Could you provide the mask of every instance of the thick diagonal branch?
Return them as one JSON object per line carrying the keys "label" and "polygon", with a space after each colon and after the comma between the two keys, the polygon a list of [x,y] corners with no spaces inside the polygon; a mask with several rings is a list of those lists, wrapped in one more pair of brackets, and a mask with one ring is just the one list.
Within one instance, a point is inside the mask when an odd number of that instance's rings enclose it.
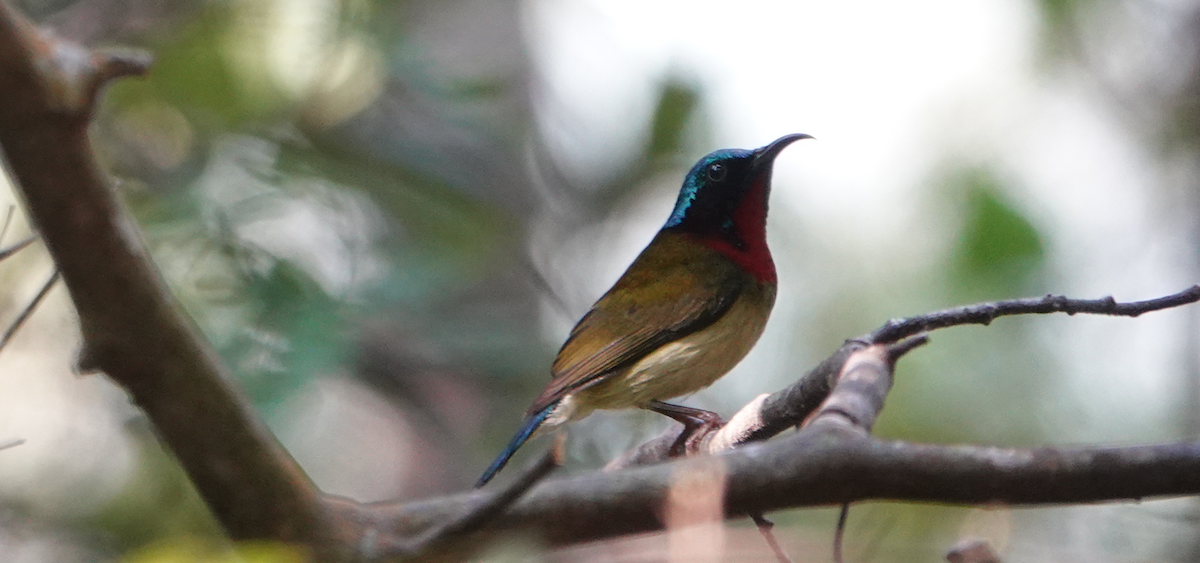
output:
{"label": "thick diagonal branch", "polygon": [[323,511],[317,490],[228,384],[221,363],[180,312],[149,259],[139,231],[98,166],[88,145],[87,128],[96,93],[109,78],[146,71],[147,57],[96,53],[42,33],[0,0],[0,149],[32,220],[56,264],[76,306],[84,339],[83,368],[101,370],[125,388],[153,423],[158,435],[176,456],[218,520],[234,538],[273,539],[314,546],[319,554],[335,545],[336,532]]}

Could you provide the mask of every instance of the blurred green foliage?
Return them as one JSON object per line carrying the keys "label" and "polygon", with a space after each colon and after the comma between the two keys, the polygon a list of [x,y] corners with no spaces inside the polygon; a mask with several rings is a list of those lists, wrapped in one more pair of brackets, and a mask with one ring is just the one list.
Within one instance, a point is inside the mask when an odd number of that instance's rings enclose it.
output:
{"label": "blurred green foliage", "polygon": [[651,124],[651,134],[645,148],[645,160],[656,161],[677,156],[684,147],[684,132],[694,116],[699,100],[699,93],[694,85],[688,85],[678,81],[668,81],[661,90]]}
{"label": "blurred green foliage", "polygon": [[232,129],[251,127],[273,117],[280,117],[279,113],[287,108],[286,99],[267,79],[248,80],[248,76],[231,67],[231,56],[237,55],[228,43],[238,15],[233,9],[234,4],[204,3],[196,17],[186,22],[165,41],[157,41],[153,46],[155,60],[153,71],[141,79],[120,81],[110,88],[106,103],[118,108],[129,108],[148,103],[163,103],[184,113],[191,124],[210,136]]}
{"label": "blurred green foliage", "polygon": [[283,544],[263,542],[241,542],[231,548],[225,545],[209,543],[203,540],[187,538],[177,538],[156,543],[137,550],[123,558],[122,563],[304,563],[310,559],[301,549]]}
{"label": "blurred green foliage", "polygon": [[[933,333],[933,344],[908,355],[897,367],[897,381],[875,431],[878,435],[935,443],[981,442],[993,445],[1033,445],[1044,440],[1037,414],[1044,404],[1041,392],[1053,379],[1050,372],[1053,355],[1033,330],[1040,320],[1020,317],[1000,319],[985,328],[967,326]],[[934,174],[929,181],[930,190],[940,198],[935,205],[953,218],[950,233],[955,233],[940,264],[922,279],[939,301],[926,306],[928,310],[985,301],[1023,297],[1045,292],[1047,273],[1045,236],[1010,198],[1015,189],[987,167],[971,167]]]}
{"label": "blurred green foliage", "polygon": [[1012,297],[1040,290],[1036,287],[1038,275],[1045,266],[1045,252],[1042,236],[1028,219],[1005,199],[1006,189],[995,176],[985,170],[971,170],[958,175],[951,185],[951,191],[963,194],[962,226],[951,258],[950,269],[959,295],[971,301]]}
{"label": "blurred green foliage", "polygon": [[89,520],[91,525],[104,532],[108,541],[122,552],[140,546],[152,546],[164,541],[173,542],[181,538],[189,538],[188,542],[197,541],[201,538],[220,538],[223,532],[174,458],[160,446],[150,426],[144,422],[130,426],[140,451],[139,465],[122,493]]}
{"label": "blurred green foliage", "polygon": [[[354,325],[372,313],[444,302],[454,291],[489,278],[519,247],[521,227],[516,217],[491,203],[471,196],[474,186],[457,186],[364,154],[367,146],[348,150],[346,130],[314,129],[303,117],[305,99],[289,99],[265,77],[250,37],[238,37],[248,10],[235,4],[205,4],[197,16],[155,48],[156,66],[148,78],[117,83],[106,105],[107,117],[117,120],[142,108],[164,106],[180,112],[191,126],[193,166],[178,166],[163,179],[143,169],[124,170],[143,186],[131,199],[161,262],[194,261],[178,268],[185,276],[170,278],[184,302],[239,375],[259,406],[269,406],[318,374],[336,372],[353,356]],[[245,233],[264,221],[287,222],[290,207],[311,207],[319,218],[330,212],[384,217],[379,232],[362,234],[363,224],[338,225],[336,221],[316,227],[334,229],[332,236],[367,240],[347,241],[349,256],[332,257],[348,268],[363,267],[356,259],[379,263],[377,272],[350,279],[337,288],[321,282],[313,264],[328,248],[268,248]],[[213,306],[244,319],[240,322],[207,322]],[[219,150],[233,135],[250,135],[251,142],[238,141],[231,150]],[[499,89],[476,90],[474,96],[501,95]],[[195,248],[195,254],[179,254],[181,243]],[[349,203],[330,191],[350,194]]]}

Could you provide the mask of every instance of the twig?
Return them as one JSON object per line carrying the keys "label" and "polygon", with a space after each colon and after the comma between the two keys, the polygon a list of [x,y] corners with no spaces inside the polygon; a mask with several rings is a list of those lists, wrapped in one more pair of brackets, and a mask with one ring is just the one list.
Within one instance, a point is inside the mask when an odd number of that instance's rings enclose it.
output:
{"label": "twig", "polygon": [[559,434],[553,447],[538,459],[523,470],[516,480],[497,493],[459,517],[448,520],[423,532],[410,540],[399,543],[384,549],[376,556],[386,559],[397,555],[408,559],[412,559],[440,551],[456,541],[479,530],[519,499],[535,485],[541,481],[555,469],[561,466],[565,457],[565,434]]}
{"label": "twig", "polygon": [[0,241],[1,243],[8,230],[15,212],[15,205],[10,204],[6,211],[5,218],[3,223],[0,227]]}
{"label": "twig", "polygon": [[21,438],[16,438],[18,439],[13,439],[7,442],[0,443],[0,450],[3,450],[14,447],[24,444],[26,440]]}
{"label": "twig", "polygon": [[1039,298],[1027,298],[979,303],[912,317],[892,320],[868,335],[864,340],[869,343],[887,343],[894,342],[915,334],[948,327],[970,324],[988,325],[997,317],[1028,314],[1064,313],[1071,315],[1079,313],[1117,316],[1136,317],[1144,313],[1171,308],[1200,301],[1200,284],[1175,294],[1150,300],[1124,303],[1117,302],[1111,296],[1092,300],[1074,299],[1063,296],[1049,295]]}
{"label": "twig", "polygon": [[779,543],[773,531],[775,524],[760,513],[755,513],[750,515],[760,533],[773,552],[776,558],[779,563],[793,563],[793,561],[787,554]]}
{"label": "twig", "polygon": [[848,511],[851,503],[843,503],[840,508],[839,515],[835,531],[833,542],[833,559],[834,563],[844,563],[843,554],[844,538],[848,516]]}
{"label": "twig", "polygon": [[30,245],[36,240],[36,237],[31,236],[6,248],[0,249],[0,260],[3,260]]}
{"label": "twig", "polygon": [[2,351],[10,341],[20,327],[26,322],[33,312],[60,278],[60,273],[56,268],[39,291],[31,301],[21,312],[13,322],[9,326],[0,338],[0,351]]}
{"label": "twig", "polygon": [[94,107],[98,94],[105,85],[114,80],[123,77],[144,75],[148,73],[153,63],[153,57],[145,51],[130,49],[109,49],[92,52],[92,71],[86,74],[84,87],[88,108]]}

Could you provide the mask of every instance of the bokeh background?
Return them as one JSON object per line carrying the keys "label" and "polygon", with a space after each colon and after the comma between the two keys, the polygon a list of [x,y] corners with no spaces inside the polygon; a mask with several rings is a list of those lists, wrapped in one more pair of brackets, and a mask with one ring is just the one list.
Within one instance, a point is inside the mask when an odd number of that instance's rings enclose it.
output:
{"label": "bokeh background", "polygon": [[[1177,291],[1197,281],[1197,196],[1200,178],[1200,2],[1181,0],[766,1],[593,0],[20,0],[13,3],[60,35],[95,46],[137,46],[156,54],[154,73],[111,86],[91,132],[96,150],[133,210],[173,291],[287,447],[324,490],[364,500],[419,498],[466,488],[504,444],[546,379],[549,362],[573,322],[611,284],[664,220],[689,164],[714,148],[760,146],[788,132],[816,136],[785,151],[776,168],[769,232],[782,283],[774,316],[760,345],[731,375],[685,402],[724,413],[796,379],[844,340],[897,317],[980,300],[1048,293],[1139,300]],[[1200,436],[1200,383],[1196,309],[1126,319],[1041,317],[945,331],[904,360],[876,434],[904,440],[1018,446],[1145,443]],[[0,451],[0,561],[203,561],[198,544],[218,533],[208,513],[123,393],[101,377],[72,374],[78,331],[66,292],[59,286],[0,357],[0,443],[24,438],[25,444]],[[1200,505],[1186,499],[1070,508],[978,509],[867,502],[851,509],[847,561],[934,561],[961,537],[984,537],[1011,561],[1200,561]],[[661,416],[604,412],[573,426],[568,472],[591,469],[664,428]],[[722,560],[711,553],[685,555],[662,536],[547,553],[521,538],[489,550],[486,560]],[[836,510],[777,513],[779,539],[798,561],[828,561]],[[52,265],[36,246],[0,264],[0,321],[8,323],[37,291]],[[715,533],[728,561],[773,561],[751,525],[735,522]],[[18,206],[5,245],[29,233],[16,199],[6,187],[0,197]]]}

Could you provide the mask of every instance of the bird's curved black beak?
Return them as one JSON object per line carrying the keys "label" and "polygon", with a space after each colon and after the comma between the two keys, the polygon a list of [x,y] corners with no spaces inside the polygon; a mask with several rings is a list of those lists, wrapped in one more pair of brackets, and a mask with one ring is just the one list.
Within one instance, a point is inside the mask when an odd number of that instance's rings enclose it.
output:
{"label": "bird's curved black beak", "polygon": [[752,165],[754,169],[759,169],[770,166],[783,149],[794,142],[804,139],[812,139],[813,137],[807,134],[790,134],[782,137],[763,147],[757,149],[753,151],[754,160]]}

